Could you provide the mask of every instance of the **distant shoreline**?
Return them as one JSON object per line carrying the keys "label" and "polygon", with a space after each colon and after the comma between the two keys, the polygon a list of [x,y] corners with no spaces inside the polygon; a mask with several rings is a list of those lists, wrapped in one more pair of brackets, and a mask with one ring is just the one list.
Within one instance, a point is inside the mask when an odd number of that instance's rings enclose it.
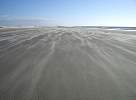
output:
{"label": "distant shoreline", "polygon": [[20,26],[22,27],[18,26],[0,26],[1,29],[6,28],[46,28],[50,27],[63,28],[95,28],[102,29],[115,30],[121,29],[126,30],[136,30],[136,27],[131,27],[117,26]]}

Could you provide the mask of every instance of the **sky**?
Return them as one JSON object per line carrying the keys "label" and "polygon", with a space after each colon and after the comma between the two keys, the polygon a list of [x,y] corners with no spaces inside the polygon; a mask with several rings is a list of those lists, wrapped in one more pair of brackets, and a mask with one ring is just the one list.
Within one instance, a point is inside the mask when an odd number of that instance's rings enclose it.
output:
{"label": "sky", "polygon": [[0,0],[0,24],[9,24],[14,25],[12,24],[25,21],[23,24],[27,24],[25,22],[31,22],[28,24],[39,24],[43,23],[55,25],[77,26],[81,26],[85,25],[89,26],[136,26],[136,0]]}

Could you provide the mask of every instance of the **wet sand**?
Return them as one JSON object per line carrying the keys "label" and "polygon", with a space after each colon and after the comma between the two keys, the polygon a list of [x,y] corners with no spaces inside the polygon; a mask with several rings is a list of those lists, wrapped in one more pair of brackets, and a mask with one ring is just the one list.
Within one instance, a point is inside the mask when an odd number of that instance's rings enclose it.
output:
{"label": "wet sand", "polygon": [[0,29],[0,100],[136,100],[136,31],[131,32],[127,31],[109,30],[98,29],[82,28],[74,27],[76,28],[36,28],[4,29]]}

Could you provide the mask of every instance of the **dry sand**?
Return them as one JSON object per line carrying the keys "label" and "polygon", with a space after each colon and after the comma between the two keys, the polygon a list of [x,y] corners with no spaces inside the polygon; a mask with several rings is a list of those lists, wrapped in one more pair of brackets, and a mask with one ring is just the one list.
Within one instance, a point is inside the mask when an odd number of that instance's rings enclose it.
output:
{"label": "dry sand", "polygon": [[98,29],[80,28],[34,28],[12,29],[0,29],[0,100],[136,100],[136,32],[108,30]]}

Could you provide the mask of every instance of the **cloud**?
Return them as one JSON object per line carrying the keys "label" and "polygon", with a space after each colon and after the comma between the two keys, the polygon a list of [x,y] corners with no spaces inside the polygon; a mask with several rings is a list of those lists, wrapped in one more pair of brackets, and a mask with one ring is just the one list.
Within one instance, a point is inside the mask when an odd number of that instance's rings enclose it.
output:
{"label": "cloud", "polygon": [[21,17],[23,18],[9,16],[7,15],[0,15],[0,25],[3,26],[48,26],[55,25],[55,20],[54,19],[42,18],[31,18]]}

